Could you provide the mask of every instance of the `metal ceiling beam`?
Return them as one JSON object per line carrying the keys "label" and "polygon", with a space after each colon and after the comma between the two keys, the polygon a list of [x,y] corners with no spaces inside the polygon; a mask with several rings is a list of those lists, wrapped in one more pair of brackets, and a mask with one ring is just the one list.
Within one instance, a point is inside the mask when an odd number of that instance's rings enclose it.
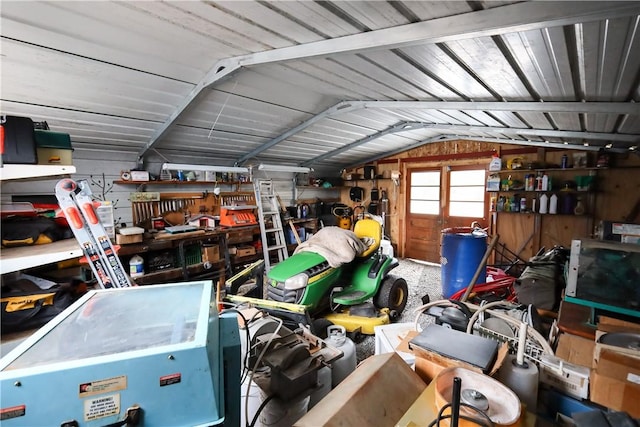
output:
{"label": "metal ceiling beam", "polygon": [[340,102],[318,114],[317,114],[269,141],[261,145],[255,149],[239,158],[235,163],[235,165],[239,165],[253,157],[295,134],[303,130],[317,122],[327,117],[340,113],[351,111],[356,108],[345,102]]}
{"label": "metal ceiling beam", "polygon": [[454,125],[446,124],[411,122],[407,122],[403,129],[406,131],[422,129],[431,129],[457,131],[498,133],[555,138],[566,138],[590,140],[601,140],[636,143],[640,140],[640,135],[612,133],[572,131],[542,129],[520,128],[515,128],[488,126]]}
{"label": "metal ceiling beam", "polygon": [[630,102],[516,102],[485,102],[463,101],[448,102],[444,101],[348,101],[354,109],[363,108],[390,109],[419,109],[485,111],[533,112],[548,113],[574,113],[597,114],[623,114],[640,115],[640,103]]}
{"label": "metal ceiling beam", "polygon": [[[316,115],[251,151],[237,160],[236,165],[241,163],[263,152],[293,135],[309,127],[320,120],[337,114],[349,112],[360,109],[383,109],[400,110],[405,109],[438,110],[479,111],[523,111],[545,113],[625,114],[640,115],[640,104],[631,102],[470,102],[416,101],[343,101]],[[319,161],[387,134],[388,129],[357,141],[339,149],[302,163],[308,165],[313,161]],[[419,126],[424,124],[418,121]],[[494,129],[506,129],[498,127]]]}
{"label": "metal ceiling beam", "polygon": [[210,87],[215,83],[220,82],[234,74],[240,67],[236,61],[226,59],[217,62],[211,70],[207,74],[191,91],[187,97],[183,99],[176,109],[154,133],[151,138],[138,153],[138,162],[142,159],[148,151],[152,149],[169,131],[171,127],[176,121],[180,115],[199,99],[203,96],[204,90]]}
{"label": "metal ceiling beam", "polygon": [[300,59],[305,59],[343,53],[358,53],[370,50],[392,49],[428,43],[440,43],[472,38],[491,36],[573,24],[640,14],[640,4],[636,2],[612,2],[608,1],[594,2],[581,2],[578,8],[574,2],[558,1],[554,2],[523,2],[446,17],[367,32],[246,55],[238,58],[241,65],[246,66]]}
{"label": "metal ceiling beam", "polygon": [[640,136],[628,134],[602,133],[569,131],[540,129],[518,128],[511,128],[487,126],[454,125],[418,122],[402,122],[349,144],[318,156],[301,163],[302,166],[308,166],[334,156],[371,141],[389,134],[411,131],[422,129],[431,129],[461,131],[476,132],[495,132],[507,134],[512,133],[519,135],[524,135],[555,138],[566,138],[630,142],[635,143],[640,140]]}
{"label": "metal ceiling beam", "polygon": [[[343,167],[349,169],[354,168],[405,152],[427,144],[439,142],[467,140],[465,141],[475,141],[492,142],[500,144],[519,145],[541,147],[548,148],[571,149],[585,151],[596,151],[603,147],[597,146],[585,146],[582,144],[558,143],[554,143],[539,141],[510,139],[506,138],[496,138],[448,135],[442,135],[426,139],[414,144],[379,154],[360,161],[356,164],[350,164]],[[617,153],[628,153],[629,149],[620,149],[612,148],[607,151]]]}
{"label": "metal ceiling beam", "polygon": [[477,37],[483,37],[530,30],[560,26],[624,16],[640,14],[640,4],[636,2],[607,2],[583,2],[578,9],[573,2],[524,2],[442,18],[326,40],[239,56],[219,61],[195,87],[163,124],[139,153],[139,158],[143,157],[168,131],[182,113],[201,96],[201,92],[242,67],[293,60],[301,60],[331,55],[397,48],[419,44],[438,43]]}
{"label": "metal ceiling beam", "polygon": [[[349,150],[358,146],[363,145],[373,140],[377,139],[386,135],[406,131],[415,130],[407,127],[409,122],[402,122],[388,128],[353,142],[337,149],[330,151],[301,163],[301,166],[308,166],[321,161],[327,158],[332,157],[341,153]],[[424,123],[418,123],[421,125]]]}
{"label": "metal ceiling beam", "polygon": [[354,168],[358,166],[376,161],[381,159],[399,154],[424,145],[441,141],[445,141],[447,137],[439,135],[439,136],[432,137],[410,145],[397,149],[385,152],[368,158],[363,160],[356,164],[346,166],[346,168]]}

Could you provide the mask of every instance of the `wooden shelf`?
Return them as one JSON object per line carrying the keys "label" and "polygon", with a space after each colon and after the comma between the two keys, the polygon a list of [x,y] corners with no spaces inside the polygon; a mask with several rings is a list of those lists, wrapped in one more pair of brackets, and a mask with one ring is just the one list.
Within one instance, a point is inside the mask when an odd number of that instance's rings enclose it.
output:
{"label": "wooden shelf", "polygon": [[542,214],[534,212],[502,211],[498,211],[494,212],[489,213],[506,214],[520,215],[522,216],[531,215],[535,215],[543,217],[564,217],[583,218],[590,219],[591,214],[584,214],[580,215],[572,214],[560,214],[562,213],[553,214],[545,213],[547,214]]}
{"label": "wooden shelf", "polygon": [[167,181],[132,181],[114,180],[112,183],[122,185],[137,185],[135,186],[144,185],[177,185],[181,186],[198,185],[208,185],[212,184],[223,185],[251,185],[251,182],[229,181],[179,181],[175,180]]}
{"label": "wooden shelf", "polygon": [[547,193],[570,194],[591,194],[596,192],[592,190],[578,190],[572,189],[568,190],[564,189],[554,189],[552,190],[532,190],[534,191],[528,190],[487,190],[488,193],[516,193],[533,194],[537,194],[541,195]]}
{"label": "wooden shelf", "polygon": [[0,169],[0,180],[7,180],[48,177],[71,174],[76,172],[75,166],[67,165],[41,165],[19,164],[5,164]]}
{"label": "wooden shelf", "polygon": [[303,190],[332,190],[336,189],[347,188],[344,186],[333,186],[329,187],[317,186],[312,186],[306,185],[308,186],[296,186],[296,188]]}
{"label": "wooden shelf", "polygon": [[75,238],[58,241],[48,244],[41,245],[25,246],[13,248],[4,248],[0,253],[0,274],[4,274],[69,259],[83,256],[83,252]]}
{"label": "wooden shelf", "polygon": [[498,173],[498,174],[521,173],[550,172],[561,172],[582,171],[601,170],[605,170],[609,168],[587,167],[585,168],[550,168],[528,169],[503,169],[499,171],[490,171],[487,173],[491,174]]}

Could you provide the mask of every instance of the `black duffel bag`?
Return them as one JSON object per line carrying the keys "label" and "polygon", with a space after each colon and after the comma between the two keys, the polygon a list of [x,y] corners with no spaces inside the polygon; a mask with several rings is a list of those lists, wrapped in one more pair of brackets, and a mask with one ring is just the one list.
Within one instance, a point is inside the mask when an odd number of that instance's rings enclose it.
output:
{"label": "black duffel bag", "polygon": [[64,227],[58,224],[54,219],[40,216],[10,216],[1,220],[1,225],[2,247],[10,247],[25,246],[49,243],[63,239],[74,237],[69,227]]}
{"label": "black duffel bag", "polygon": [[38,328],[44,325],[77,300],[86,290],[86,284],[80,281],[70,284],[58,285],[50,289],[44,290],[39,289],[35,290],[30,286],[3,286],[0,298],[1,307],[0,320],[1,330],[3,334]]}

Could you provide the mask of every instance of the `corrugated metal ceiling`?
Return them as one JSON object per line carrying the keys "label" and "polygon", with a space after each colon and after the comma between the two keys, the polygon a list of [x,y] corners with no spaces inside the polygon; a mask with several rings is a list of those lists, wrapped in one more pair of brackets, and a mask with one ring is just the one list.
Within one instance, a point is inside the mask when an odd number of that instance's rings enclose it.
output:
{"label": "corrugated metal ceiling", "polygon": [[576,2],[386,1],[65,2],[2,2],[2,112],[48,121],[52,129],[70,133],[76,148],[129,151],[133,157],[157,156],[169,161],[183,152],[219,165],[281,162],[340,168],[440,138],[469,138],[540,145],[592,148],[612,143],[614,149],[630,149],[640,141],[640,2]]}

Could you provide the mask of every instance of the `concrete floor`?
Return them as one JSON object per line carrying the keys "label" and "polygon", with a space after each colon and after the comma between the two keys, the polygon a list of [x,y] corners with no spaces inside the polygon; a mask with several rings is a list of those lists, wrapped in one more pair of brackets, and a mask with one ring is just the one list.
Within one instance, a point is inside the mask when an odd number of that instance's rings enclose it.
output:
{"label": "concrete floor", "polygon": [[[407,282],[409,292],[409,296],[406,308],[397,322],[413,322],[416,315],[413,310],[422,305],[422,297],[428,294],[431,301],[442,299],[441,278],[441,269],[439,265],[420,262],[409,259],[399,259],[400,265],[390,272],[392,275],[404,278]],[[359,362],[374,354],[374,336],[366,336],[363,340],[356,345],[356,353],[358,362]]]}

